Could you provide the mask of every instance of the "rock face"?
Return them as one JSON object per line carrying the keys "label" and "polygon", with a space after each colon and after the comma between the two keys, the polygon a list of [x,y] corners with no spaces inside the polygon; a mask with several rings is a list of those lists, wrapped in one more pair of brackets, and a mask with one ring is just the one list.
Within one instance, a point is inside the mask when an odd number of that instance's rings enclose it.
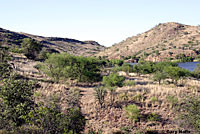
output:
{"label": "rock face", "polygon": [[104,50],[105,47],[101,45],[94,41],[81,41],[74,39],[65,38],[55,37],[46,37],[28,34],[26,33],[20,33],[14,32],[0,28],[0,43],[13,47],[20,46],[22,39],[27,38],[31,38],[36,40],[42,43],[44,46],[45,47],[52,49],[59,52],[66,52],[70,54],[77,55],[87,56],[91,56],[95,54],[100,51]]}
{"label": "rock face", "polygon": [[196,56],[196,52],[200,47],[199,43],[200,41],[200,27],[198,26],[192,26],[172,22],[160,24],[150,30],[144,33],[140,34],[136,36],[130,37],[123,41],[97,54],[97,56],[102,56],[114,59],[125,58],[133,56],[145,56],[146,60],[155,61],[161,61],[167,58],[172,58],[176,56],[178,54],[182,53],[189,56]]}

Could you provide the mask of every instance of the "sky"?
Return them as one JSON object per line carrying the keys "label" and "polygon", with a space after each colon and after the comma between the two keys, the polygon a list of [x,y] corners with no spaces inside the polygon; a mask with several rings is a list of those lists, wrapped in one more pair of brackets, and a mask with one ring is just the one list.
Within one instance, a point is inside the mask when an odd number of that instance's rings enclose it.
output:
{"label": "sky", "polygon": [[42,36],[71,38],[83,41],[86,40],[94,40],[107,47],[126,39],[127,38],[144,32],[152,28],[159,23],[174,22],[190,25],[200,25],[200,0],[0,0],[0,27],[6,29],[18,32],[23,32]]}

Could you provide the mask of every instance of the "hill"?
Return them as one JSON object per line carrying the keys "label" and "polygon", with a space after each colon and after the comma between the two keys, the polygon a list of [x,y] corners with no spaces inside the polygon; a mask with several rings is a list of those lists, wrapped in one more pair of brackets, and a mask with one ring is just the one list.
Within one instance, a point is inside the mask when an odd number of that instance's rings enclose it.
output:
{"label": "hill", "polygon": [[20,45],[23,39],[26,38],[31,38],[36,40],[43,44],[43,46],[54,51],[62,52],[66,52],[70,54],[77,55],[90,56],[104,49],[104,46],[102,46],[96,42],[94,41],[81,41],[73,39],[56,37],[46,37],[28,34],[26,33],[22,33],[14,32],[1,28],[0,29],[0,42],[1,42],[5,45],[7,45],[11,47],[20,47]]}
{"label": "hill", "polygon": [[200,27],[198,26],[193,26],[181,24],[173,22],[169,22],[167,23],[159,24],[153,28],[148,31],[143,33],[136,36],[130,37],[123,41],[97,54],[97,56],[102,56],[113,59],[129,59],[137,57],[145,56],[146,60],[153,61],[162,61],[166,59],[172,58],[173,59],[176,55],[181,54],[185,54],[186,56],[190,56],[194,57],[198,54],[200,46],[199,47],[200,37]]}

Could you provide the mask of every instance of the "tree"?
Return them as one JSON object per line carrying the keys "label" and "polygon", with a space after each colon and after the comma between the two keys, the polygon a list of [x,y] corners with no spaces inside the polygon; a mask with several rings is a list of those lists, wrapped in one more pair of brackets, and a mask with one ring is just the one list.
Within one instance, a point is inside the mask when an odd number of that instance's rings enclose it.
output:
{"label": "tree", "polygon": [[[41,70],[49,76],[53,78],[55,82],[59,82],[60,79],[65,76],[69,74],[71,68],[68,69],[69,70],[66,71],[65,71],[67,67],[68,64],[69,66],[73,64],[73,60],[74,60],[72,56],[67,54],[50,54],[49,56],[48,54],[48,58],[45,61],[43,66],[42,66]],[[67,72],[68,71],[69,71],[69,72]]]}
{"label": "tree", "polygon": [[26,57],[27,55],[27,58],[32,59],[36,59],[37,55],[39,54],[42,49],[42,45],[35,40],[28,38],[24,38],[22,44],[21,42],[21,46]]}
{"label": "tree", "polygon": [[158,72],[154,73],[153,78],[154,80],[159,82],[159,86],[161,82],[161,80],[163,80],[167,78],[167,74],[166,76],[165,72],[160,71],[156,71]]}
{"label": "tree", "polygon": [[42,71],[54,79],[55,82],[58,82],[61,78],[65,79],[67,78],[76,79],[80,82],[93,82],[100,81],[102,78],[100,74],[101,63],[98,59],[90,57],[74,56],[70,55],[66,53],[61,53],[63,54],[50,54],[47,59],[46,59],[42,68]]}
{"label": "tree", "polygon": [[166,75],[167,74],[169,78],[171,78],[173,83],[176,84],[177,84],[179,79],[184,78],[190,75],[190,72],[187,70],[179,67],[175,67],[169,66],[170,67],[166,67],[164,70],[165,73],[166,71]]}

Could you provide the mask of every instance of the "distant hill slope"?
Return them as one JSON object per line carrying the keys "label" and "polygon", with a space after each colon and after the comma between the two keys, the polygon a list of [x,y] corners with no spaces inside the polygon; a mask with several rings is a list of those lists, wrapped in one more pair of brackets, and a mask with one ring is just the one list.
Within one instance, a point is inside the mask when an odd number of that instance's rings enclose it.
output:
{"label": "distant hill slope", "polygon": [[52,37],[46,37],[28,34],[26,33],[22,33],[14,32],[0,28],[0,42],[4,42],[2,43],[11,46],[20,46],[20,44],[24,38],[31,38],[36,40],[42,43],[44,46],[45,47],[52,49],[56,51],[62,52],[66,52],[70,54],[77,55],[87,56],[91,56],[104,49],[104,46],[102,46],[96,42],[94,41],[81,41],[73,39],[66,38]]}
{"label": "distant hill slope", "polygon": [[110,58],[115,59],[123,58],[128,59],[132,56],[140,56],[145,55],[146,59],[146,60],[155,61],[161,61],[166,59],[167,58],[172,58],[176,56],[178,54],[183,53],[187,55],[188,56],[195,56],[200,47],[199,42],[200,44],[200,27],[198,26],[191,26],[177,23],[173,22],[172,22],[160,24],[150,30],[144,33],[140,34],[136,36],[130,37],[123,41],[97,54],[97,56],[102,56]]}

